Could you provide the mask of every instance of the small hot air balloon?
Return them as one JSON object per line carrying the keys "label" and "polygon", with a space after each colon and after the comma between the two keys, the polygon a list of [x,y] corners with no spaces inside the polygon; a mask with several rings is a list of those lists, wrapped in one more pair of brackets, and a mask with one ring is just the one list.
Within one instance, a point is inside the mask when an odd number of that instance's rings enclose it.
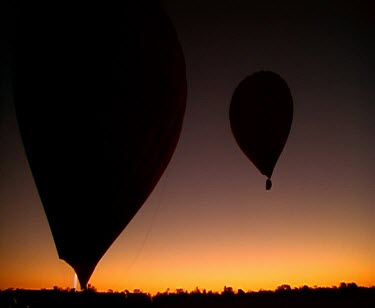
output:
{"label": "small hot air balloon", "polygon": [[136,1],[113,1],[81,7],[75,2],[71,3],[39,2],[19,4],[16,36],[13,42],[13,84],[17,118],[26,153],[41,200],[46,213],[60,259],[64,260],[73,267],[78,276],[81,287],[85,287],[97,264],[107,250],[135,215],[152,191],[169,163],[180,135],[186,103],[186,80],[184,56],[175,31],[169,19],[155,0]]}
{"label": "small hot air balloon", "polygon": [[293,115],[293,102],[291,93],[287,84],[278,74],[268,71],[260,71],[247,77],[237,86],[232,97],[229,114],[232,132],[239,146],[245,154],[263,175],[267,176],[266,189],[269,190],[272,185],[271,178],[274,168],[287,140],[291,127]]}

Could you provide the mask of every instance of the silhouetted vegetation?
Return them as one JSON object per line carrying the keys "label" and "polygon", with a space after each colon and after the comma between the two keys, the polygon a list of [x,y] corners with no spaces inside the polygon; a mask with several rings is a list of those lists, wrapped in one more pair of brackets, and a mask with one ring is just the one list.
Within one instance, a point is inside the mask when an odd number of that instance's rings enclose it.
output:
{"label": "silhouetted vegetation", "polygon": [[173,292],[166,291],[152,296],[137,289],[132,292],[127,290],[120,292],[109,290],[105,292],[97,292],[93,285],[85,291],[77,292],[73,289],[62,289],[56,286],[50,290],[43,289],[39,290],[9,289],[0,291],[0,307],[11,308],[17,307],[40,308],[52,307],[61,308],[70,308],[87,307],[91,308],[150,307],[183,307],[241,307],[293,307],[317,307],[321,308],[328,307],[375,307],[375,287],[368,288],[358,286],[354,283],[341,283],[340,286],[331,288],[319,287],[311,288],[307,286],[293,288],[285,284],[280,286],[273,291],[262,290],[258,292],[238,290],[225,286],[222,292],[205,291],[197,288],[190,292],[180,289]]}

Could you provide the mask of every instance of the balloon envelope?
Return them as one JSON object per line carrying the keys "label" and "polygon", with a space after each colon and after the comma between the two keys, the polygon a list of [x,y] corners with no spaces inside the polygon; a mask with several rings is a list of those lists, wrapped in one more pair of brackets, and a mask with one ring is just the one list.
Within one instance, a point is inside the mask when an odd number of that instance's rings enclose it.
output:
{"label": "balloon envelope", "polygon": [[[287,140],[290,131],[293,115],[293,100],[288,85],[278,74],[268,71],[262,71],[253,74],[247,77],[237,86],[232,97],[229,114],[232,132],[238,144],[247,157],[252,161],[259,171],[269,179],[271,178],[274,168]],[[267,180],[267,189],[271,189],[271,182]]]}
{"label": "balloon envelope", "polygon": [[115,4],[85,7],[50,4],[42,8],[34,3],[20,9],[16,37],[13,46],[14,70],[13,83],[17,117],[26,153],[52,232],[59,256],[73,267],[78,276],[81,287],[85,287],[96,265],[110,246],[134,216],[152,191],[170,161],[180,134],[186,103],[186,82],[184,58],[174,29],[170,21],[155,1],[116,1]]}

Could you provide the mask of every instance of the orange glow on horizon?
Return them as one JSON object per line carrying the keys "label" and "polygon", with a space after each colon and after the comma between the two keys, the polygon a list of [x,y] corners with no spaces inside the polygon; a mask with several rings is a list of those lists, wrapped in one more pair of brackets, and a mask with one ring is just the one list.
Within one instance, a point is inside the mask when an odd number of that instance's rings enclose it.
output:
{"label": "orange glow on horizon", "polygon": [[[323,251],[314,255],[310,252],[294,254],[292,246],[277,255],[274,247],[254,255],[249,252],[238,255],[228,253],[220,258],[214,258],[215,254],[212,250],[199,256],[193,255],[176,256],[174,262],[169,259],[162,262],[156,259],[158,254],[149,256],[141,255],[135,264],[118,264],[105,257],[99,264],[90,281],[99,291],[106,291],[110,289],[117,291],[140,289],[151,294],[164,291],[168,289],[172,292],[179,288],[189,291],[193,291],[196,287],[217,292],[222,291],[224,286],[232,286],[235,290],[242,289],[246,291],[273,290],[279,285],[288,284],[296,288],[304,285],[328,287],[337,286],[342,282],[354,282],[362,286],[373,286],[375,274],[373,263],[371,260],[348,254],[341,256]],[[48,262],[43,264],[39,270],[30,266],[28,271],[16,274],[17,269],[11,267],[3,270],[3,277],[14,277],[14,279],[0,280],[0,288],[16,287],[33,289],[50,288],[56,285],[63,288],[72,287],[73,283],[73,270],[64,262],[58,259],[58,262]],[[157,262],[157,267],[152,266]],[[244,268],[243,264],[248,264]],[[244,263],[245,258],[248,262]]]}

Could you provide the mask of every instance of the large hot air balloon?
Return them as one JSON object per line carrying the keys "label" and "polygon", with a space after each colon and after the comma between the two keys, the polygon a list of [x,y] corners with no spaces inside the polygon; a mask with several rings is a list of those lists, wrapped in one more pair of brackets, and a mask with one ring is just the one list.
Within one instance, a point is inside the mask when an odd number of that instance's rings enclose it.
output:
{"label": "large hot air balloon", "polygon": [[59,257],[72,266],[77,274],[82,288],[86,285],[100,259],[141,207],[152,191],[169,163],[179,138],[186,104],[186,81],[184,57],[173,26],[156,1],[148,0],[133,1],[111,1],[80,7],[76,1],[63,3],[51,1],[30,2],[18,8],[16,36],[13,42],[13,84],[17,118],[26,153],[39,194],[47,216]]}
{"label": "large hot air balloon", "polygon": [[293,102],[291,93],[287,84],[278,74],[268,71],[260,71],[245,78],[238,86],[235,90],[232,98],[229,113],[232,132],[238,144],[247,157],[250,159],[260,172],[267,177],[266,187],[268,191],[272,185],[271,178],[274,168],[287,140],[290,131],[293,115]]}

